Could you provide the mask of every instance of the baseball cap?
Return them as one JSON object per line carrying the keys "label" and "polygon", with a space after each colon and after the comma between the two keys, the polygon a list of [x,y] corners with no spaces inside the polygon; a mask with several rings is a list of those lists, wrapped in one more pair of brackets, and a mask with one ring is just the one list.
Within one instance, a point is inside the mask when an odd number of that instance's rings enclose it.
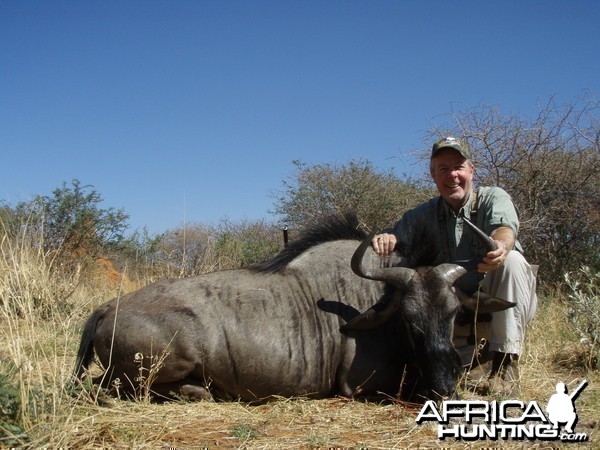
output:
{"label": "baseball cap", "polygon": [[443,149],[447,148],[451,148],[459,152],[464,158],[468,159],[472,159],[472,154],[466,143],[462,142],[456,138],[449,136],[439,140],[435,142],[432,148],[431,158],[433,158]]}

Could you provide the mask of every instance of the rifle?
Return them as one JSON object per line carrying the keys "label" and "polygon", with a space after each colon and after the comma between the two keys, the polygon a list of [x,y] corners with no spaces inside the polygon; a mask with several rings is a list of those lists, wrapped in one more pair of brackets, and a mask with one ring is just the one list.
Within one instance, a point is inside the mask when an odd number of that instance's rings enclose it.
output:
{"label": "rifle", "polygon": [[569,395],[571,400],[574,401],[576,398],[585,387],[587,386],[588,382],[587,380],[583,380],[581,384],[574,390],[572,394]]}

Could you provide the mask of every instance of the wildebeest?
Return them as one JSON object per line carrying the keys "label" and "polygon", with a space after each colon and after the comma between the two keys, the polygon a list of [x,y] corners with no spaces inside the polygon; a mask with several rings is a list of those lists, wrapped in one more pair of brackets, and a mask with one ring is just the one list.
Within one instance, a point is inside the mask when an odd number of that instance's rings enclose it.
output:
{"label": "wildebeest", "polygon": [[[419,369],[427,396],[445,396],[454,393],[459,360],[451,343],[453,322],[460,304],[452,285],[467,269],[455,264],[416,268],[394,267],[405,262],[399,255],[385,259],[374,253],[356,218],[333,218],[308,230],[272,260],[252,268],[220,271],[188,278],[160,281],[106,303],[95,310],[84,327],[74,373],[81,379],[96,355],[106,373],[97,379],[108,387],[117,377],[123,390],[133,391],[139,385],[140,363],[151,361],[162,366],[153,377],[151,389],[158,397],[179,393],[198,398],[211,397],[257,401],[277,396],[305,396],[317,398],[337,394],[347,395],[385,393],[397,395],[406,366],[415,366]],[[484,299],[479,306],[480,312],[498,304],[503,302]],[[462,297],[463,303],[473,301]]]}

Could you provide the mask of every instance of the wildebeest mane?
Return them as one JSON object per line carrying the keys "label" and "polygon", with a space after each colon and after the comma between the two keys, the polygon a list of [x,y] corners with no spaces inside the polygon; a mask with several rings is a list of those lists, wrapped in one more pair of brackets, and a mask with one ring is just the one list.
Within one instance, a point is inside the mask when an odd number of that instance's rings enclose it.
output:
{"label": "wildebeest mane", "polygon": [[355,213],[349,213],[342,215],[330,216],[320,222],[305,228],[297,239],[289,243],[281,252],[271,259],[255,265],[250,269],[260,272],[279,272],[286,268],[289,263],[305,251],[317,245],[327,242],[339,240],[354,240],[361,241],[367,236],[367,232],[362,227]]}
{"label": "wildebeest mane", "polygon": [[405,234],[397,235],[398,240],[395,249],[405,260],[405,266],[414,268],[422,266],[431,266],[441,263],[438,260],[442,249],[438,247],[437,242],[430,227],[424,225],[414,225],[407,229]]}

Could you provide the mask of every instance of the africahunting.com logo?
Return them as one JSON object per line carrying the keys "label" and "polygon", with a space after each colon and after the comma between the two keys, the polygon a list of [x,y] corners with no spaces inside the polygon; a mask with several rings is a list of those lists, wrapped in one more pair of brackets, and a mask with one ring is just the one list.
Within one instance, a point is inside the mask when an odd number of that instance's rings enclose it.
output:
{"label": "africahunting.com logo", "polygon": [[575,407],[575,400],[588,383],[585,379],[570,395],[564,383],[560,382],[556,385],[556,392],[550,398],[544,411],[536,401],[525,402],[517,400],[495,401],[461,400],[447,400],[439,404],[431,400],[425,403],[416,419],[417,425],[429,421],[438,423],[438,438],[442,440],[449,438],[470,441],[485,439],[544,440],[555,440],[581,442],[589,440],[587,434],[575,432],[574,428],[578,418]]}

